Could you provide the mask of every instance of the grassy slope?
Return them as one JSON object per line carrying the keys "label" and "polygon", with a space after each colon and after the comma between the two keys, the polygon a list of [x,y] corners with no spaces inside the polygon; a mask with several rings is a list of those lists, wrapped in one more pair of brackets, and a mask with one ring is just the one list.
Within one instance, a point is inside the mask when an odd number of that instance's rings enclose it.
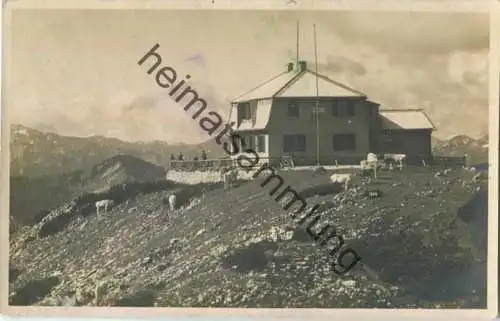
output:
{"label": "grassy slope", "polygon": [[[476,280],[485,280],[484,253],[474,245],[478,233],[486,231],[477,218],[467,223],[457,215],[459,208],[471,199],[479,185],[484,189],[486,184],[471,184],[471,173],[459,171],[452,174],[454,178],[437,178],[423,169],[416,169],[409,175],[388,172],[370,185],[357,181],[359,189],[378,188],[384,192],[384,197],[374,200],[361,199],[359,193],[352,195],[353,204],[346,204],[341,208],[325,205],[325,219],[339,227],[348,243],[362,255],[364,264],[357,266],[347,278],[355,280],[356,286],[350,287],[329,270],[327,254],[307,239],[296,237],[293,241],[268,242],[271,227],[282,227],[291,223],[290,218],[255,180],[229,192],[218,190],[208,193],[200,203],[185,211],[167,215],[161,203],[164,193],[153,193],[139,196],[120,206],[104,217],[97,219],[94,215],[76,222],[63,232],[28,244],[21,252],[11,254],[11,263],[22,271],[11,287],[17,290],[29,280],[40,279],[58,270],[67,282],[54,288],[51,296],[57,296],[76,288],[92,291],[96,279],[108,283],[102,302],[109,304],[181,306],[296,307],[401,307],[446,305],[471,307],[485,305],[485,285]],[[328,174],[283,173],[286,183],[300,191],[328,183]],[[331,195],[308,198],[309,204],[332,200]],[[275,253],[272,259],[262,256],[265,249]],[[85,280],[83,275],[95,270],[97,274]],[[466,282],[465,277],[476,276],[475,282]],[[170,245],[172,239],[181,240],[176,246]],[[478,217],[486,214],[474,208]],[[242,251],[239,255],[232,255],[238,248]],[[461,183],[462,179],[468,183],[464,188]],[[47,299],[39,304],[49,304]]]}

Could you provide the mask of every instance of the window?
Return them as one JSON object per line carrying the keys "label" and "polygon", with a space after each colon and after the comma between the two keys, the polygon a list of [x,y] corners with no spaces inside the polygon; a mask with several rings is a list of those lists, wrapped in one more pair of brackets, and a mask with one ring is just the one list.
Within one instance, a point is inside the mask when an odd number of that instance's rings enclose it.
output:
{"label": "window", "polygon": [[251,118],[250,104],[248,103],[243,103],[238,105],[238,114],[239,114],[241,119],[244,120],[252,119]]}
{"label": "window", "polygon": [[333,150],[336,151],[351,151],[356,149],[356,138],[354,134],[337,134],[333,136]]}
{"label": "window", "polygon": [[258,136],[257,137],[257,147],[256,152],[261,153],[265,153],[266,151],[266,136],[264,135],[260,135]]}
{"label": "window", "polygon": [[288,116],[291,117],[299,117],[299,109],[298,105],[294,103],[290,103],[288,106]]}
{"label": "window", "polygon": [[353,117],[355,114],[355,107],[351,102],[344,100],[341,100],[334,102],[332,106],[332,115],[336,117]]}
{"label": "window", "polygon": [[298,134],[294,135],[284,135],[283,138],[283,152],[287,153],[294,152],[304,152],[306,149],[305,135],[301,134]]}
{"label": "window", "polygon": [[255,136],[249,136],[249,149],[254,150],[255,152],[256,146],[255,142],[256,138]]}
{"label": "window", "polygon": [[255,137],[251,135],[246,136],[242,137],[244,142],[243,146],[242,147],[242,151],[249,149],[254,150],[255,150]]}
{"label": "window", "polygon": [[240,146],[240,151],[242,151],[247,148],[248,148],[248,138],[245,136],[241,135],[240,145],[239,148]]}

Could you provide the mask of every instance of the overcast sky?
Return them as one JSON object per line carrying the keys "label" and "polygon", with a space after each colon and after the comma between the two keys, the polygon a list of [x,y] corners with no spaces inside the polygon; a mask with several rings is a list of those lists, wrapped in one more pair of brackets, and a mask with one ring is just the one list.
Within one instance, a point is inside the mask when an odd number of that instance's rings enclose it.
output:
{"label": "overcast sky", "polygon": [[62,134],[79,136],[102,135],[127,140],[164,140],[170,142],[195,142],[209,138],[181,107],[173,102],[137,62],[155,43],[159,43],[164,63],[171,66],[181,74],[190,73],[193,86],[209,104],[209,108],[227,116],[230,100],[285,69],[286,62],[295,57],[296,19],[301,21],[301,58],[314,61],[312,24],[317,23],[318,57],[321,73],[366,93],[370,99],[386,107],[423,107],[438,128],[437,136],[443,138],[458,134],[477,136],[488,131],[488,18],[487,14],[430,13],[304,12],[300,14],[289,12],[216,11],[106,10],[17,10],[12,15],[12,65],[7,67],[6,98],[12,122]]}

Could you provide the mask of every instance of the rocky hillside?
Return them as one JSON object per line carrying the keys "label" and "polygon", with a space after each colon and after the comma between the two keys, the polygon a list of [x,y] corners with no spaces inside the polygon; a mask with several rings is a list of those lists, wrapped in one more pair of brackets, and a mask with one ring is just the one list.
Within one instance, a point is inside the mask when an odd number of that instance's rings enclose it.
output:
{"label": "rocky hillside", "polygon": [[11,176],[31,176],[56,175],[85,169],[116,155],[127,154],[164,167],[168,165],[169,158],[172,153],[176,155],[181,152],[189,159],[195,156],[200,156],[201,150],[206,150],[211,158],[222,156],[223,151],[213,140],[199,145],[170,144],[163,142],[132,143],[121,141],[117,139],[98,136],[88,137],[73,137],[63,136],[53,133],[46,133],[20,125],[11,125]]}
{"label": "rocky hillside", "polygon": [[486,135],[478,139],[474,139],[465,135],[459,135],[447,140],[439,140],[434,138],[433,145],[433,152],[437,155],[448,155],[452,156],[454,155],[461,156],[465,154],[469,155],[471,164],[481,164],[488,163],[488,136]]}
{"label": "rocky hillside", "polygon": [[141,159],[128,155],[118,155],[108,159],[85,170],[62,174],[33,177],[27,176],[10,177],[10,210],[12,222],[11,231],[22,225],[36,223],[47,211],[76,197],[86,193],[99,192],[119,184],[135,182],[148,182],[160,180],[164,180],[166,174],[164,168],[147,162]]}
{"label": "rocky hillside", "polygon": [[[261,179],[245,183],[226,193],[219,185],[183,186],[167,182],[123,184],[100,194],[87,194],[54,208],[37,224],[22,229],[11,237],[10,266],[10,304],[71,305],[245,307],[387,308],[436,307],[486,308],[486,261],[487,183],[483,176],[461,169],[436,173],[437,169],[408,167],[404,172],[380,172],[377,181],[355,176],[350,190],[343,192],[329,181],[330,173],[282,172],[285,182],[302,193],[310,205],[321,203],[322,221],[335,224],[349,246],[360,254],[363,262],[342,278],[336,275],[329,268],[329,255],[306,235],[268,194],[271,186],[263,189]],[[110,212],[97,217],[92,206],[95,200],[103,197],[116,199],[117,205]],[[172,191],[178,192],[182,208],[169,213],[163,198]],[[379,190],[379,197],[369,198],[366,193],[371,190]]]}

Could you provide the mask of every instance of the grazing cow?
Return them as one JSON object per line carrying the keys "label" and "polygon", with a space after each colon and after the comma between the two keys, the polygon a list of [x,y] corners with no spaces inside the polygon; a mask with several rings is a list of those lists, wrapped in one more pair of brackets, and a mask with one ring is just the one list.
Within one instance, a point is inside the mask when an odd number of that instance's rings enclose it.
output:
{"label": "grazing cow", "polygon": [[480,173],[475,174],[473,178],[471,179],[475,182],[477,182],[482,179],[487,178],[487,177],[486,173],[482,172],[478,172]]}
{"label": "grazing cow", "polygon": [[176,207],[176,195],[174,194],[172,194],[168,196],[168,202],[170,211],[174,211]]}
{"label": "grazing cow", "polygon": [[98,215],[99,215],[100,209],[104,208],[104,213],[105,213],[109,210],[107,209],[111,207],[114,205],[114,201],[109,199],[106,199],[98,201],[95,203],[97,214]]}
{"label": "grazing cow", "polygon": [[378,163],[376,162],[378,162],[378,158],[376,154],[372,153],[368,153],[367,155],[367,159],[366,160],[368,164]]}
{"label": "grazing cow", "polygon": [[406,154],[384,154],[384,160],[393,161],[397,164],[401,171],[403,168],[403,166],[406,159]]}
{"label": "grazing cow", "polygon": [[471,172],[476,172],[476,168],[474,167],[468,167],[464,166],[464,170],[465,169]]}
{"label": "grazing cow", "polygon": [[378,163],[378,158],[376,154],[372,153],[368,153],[367,156],[366,160],[366,164],[368,168],[373,170],[374,177],[376,180],[377,176]]}
{"label": "grazing cow", "polygon": [[407,157],[406,154],[398,154],[394,155],[395,162],[400,166],[400,170],[402,170],[403,167]]}
{"label": "grazing cow", "polygon": [[337,183],[345,185],[344,186],[344,190],[347,190],[349,181],[351,180],[351,174],[334,174],[330,176],[330,178],[333,183]]}
{"label": "grazing cow", "polygon": [[367,160],[362,160],[361,162],[360,160],[360,165],[362,172],[362,176],[365,177],[370,177],[375,173],[375,169],[371,166],[368,164]]}

